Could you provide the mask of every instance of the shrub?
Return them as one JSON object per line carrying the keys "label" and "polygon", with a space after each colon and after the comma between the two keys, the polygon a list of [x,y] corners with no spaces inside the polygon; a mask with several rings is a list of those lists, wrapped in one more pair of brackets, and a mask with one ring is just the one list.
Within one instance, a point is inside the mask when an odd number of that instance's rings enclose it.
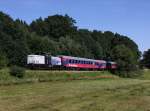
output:
{"label": "shrub", "polygon": [[4,56],[6,55],[0,52],[0,69],[1,69],[7,66],[8,62],[8,60],[6,56]]}
{"label": "shrub", "polygon": [[116,74],[122,77],[132,77],[136,75],[134,72],[136,72],[138,69],[138,64],[137,60],[138,61],[136,56],[131,49],[124,45],[119,45],[115,46],[112,50],[112,56],[113,58],[117,63],[118,68],[117,69],[115,72]]}
{"label": "shrub", "polygon": [[10,75],[20,78],[23,78],[25,73],[25,69],[21,67],[17,66],[13,66],[11,67],[10,68]]}

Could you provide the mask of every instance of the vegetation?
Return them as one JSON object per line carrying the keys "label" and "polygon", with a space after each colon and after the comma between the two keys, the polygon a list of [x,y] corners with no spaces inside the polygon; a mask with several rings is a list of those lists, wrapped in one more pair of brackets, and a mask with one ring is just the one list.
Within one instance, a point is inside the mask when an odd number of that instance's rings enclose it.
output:
{"label": "vegetation", "polygon": [[[112,51],[113,58],[116,60],[118,67],[117,73],[121,76],[126,77],[132,77],[134,73],[131,73],[129,72],[136,71],[136,66],[134,65],[138,63],[137,62],[134,55],[132,51],[124,45],[119,45],[115,47],[114,47]],[[123,72],[125,73],[122,73]]]}
{"label": "vegetation", "polygon": [[25,69],[21,67],[16,66],[12,66],[11,68],[10,66],[10,73],[9,71],[10,75],[20,78],[24,78],[23,77],[25,73]]}
{"label": "vegetation", "polygon": [[7,66],[8,62],[8,61],[5,54],[4,53],[0,51],[0,69],[1,69]]}
{"label": "vegetation", "polygon": [[150,80],[150,70],[149,69],[145,69],[144,68],[143,73],[139,78],[138,76],[139,79]]}
{"label": "vegetation", "polygon": [[141,61],[141,66],[148,68],[150,68],[150,49],[148,49],[148,50],[144,52],[143,57],[143,59]]}
{"label": "vegetation", "polygon": [[[49,16],[46,18],[41,18],[37,19],[30,24],[18,19],[14,20],[8,15],[0,11],[0,48],[3,53],[8,61],[8,65],[15,65],[24,66],[26,63],[26,59],[27,55],[32,53],[35,54],[42,54],[44,53],[54,55],[67,55],[83,57],[98,59],[111,60],[119,62],[119,75],[128,72],[134,71],[136,66],[138,65],[138,61],[140,57],[140,52],[136,43],[126,36],[120,35],[120,34],[109,31],[102,32],[97,30],[90,31],[87,29],[79,29],[75,24],[75,20],[67,15],[57,15]],[[119,49],[120,45],[124,49]],[[116,51],[120,54],[116,55],[115,51]],[[6,63],[4,62],[0,63],[1,64]]]}
{"label": "vegetation", "polygon": [[[118,69],[115,73],[123,77],[132,77],[138,74],[138,62],[140,58],[140,52],[135,42],[128,37],[109,31],[102,32],[97,30],[90,31],[87,29],[80,29],[75,25],[76,21],[67,15],[57,15],[49,16],[46,18],[40,18],[34,21],[30,24],[18,19],[14,20],[8,15],[0,11],[0,110],[5,111],[49,111],[121,111],[150,111],[150,70],[144,70],[144,74],[135,79],[123,78],[113,75],[109,72],[105,71],[81,71],[59,71],[25,70],[20,67],[26,65],[26,56],[31,53],[40,54],[67,55],[83,57],[116,61],[118,64]],[[142,65],[150,69],[150,49],[144,53]],[[5,68],[7,66],[14,66],[9,69]],[[33,84],[26,84],[28,83],[35,83]]]}
{"label": "vegetation", "polygon": [[[47,82],[43,83],[27,84],[18,85],[0,86],[0,110],[3,111],[38,111],[147,111],[149,110],[150,98],[150,84],[149,80],[125,79],[117,79],[113,80],[113,79],[109,80],[103,79],[101,80],[91,80],[67,81]],[[9,108],[8,106],[9,103]]]}
{"label": "vegetation", "polygon": [[[111,73],[103,71],[102,72],[96,71],[97,72],[89,71],[74,71],[70,72],[66,71],[61,72],[57,71],[41,71],[27,70],[23,78],[19,79],[15,77],[9,75],[9,69],[2,69],[0,72],[0,110],[5,111],[21,111],[50,111],[85,111],[83,110],[90,111],[131,111],[148,111],[150,102],[150,70],[145,70],[142,76],[135,79],[120,78],[111,74]],[[26,84],[32,82],[35,84]],[[46,82],[50,80],[52,82]],[[9,103],[9,108],[8,106]]]}
{"label": "vegetation", "polygon": [[[20,68],[13,67],[11,70],[11,75],[10,74],[10,70],[8,69],[4,69],[0,70],[0,85],[18,84],[25,83],[43,82],[54,81],[63,81],[80,80],[93,80],[110,79],[118,79],[118,76],[113,75],[110,73],[106,71],[74,71],[47,71],[31,70],[27,70],[24,74],[24,69],[22,73],[22,68],[18,67]],[[12,74],[14,76],[11,76]],[[21,76],[21,80],[20,78]]]}

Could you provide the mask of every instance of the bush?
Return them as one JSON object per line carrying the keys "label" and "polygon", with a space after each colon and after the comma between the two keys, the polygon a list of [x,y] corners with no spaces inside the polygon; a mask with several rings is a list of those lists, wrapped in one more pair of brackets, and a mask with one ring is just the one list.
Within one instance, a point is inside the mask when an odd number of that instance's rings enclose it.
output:
{"label": "bush", "polygon": [[0,51],[0,69],[1,69],[7,66],[8,62],[8,60],[6,56],[4,55],[6,54],[2,54]]}
{"label": "bush", "polygon": [[17,66],[13,66],[11,67],[10,68],[10,75],[20,78],[23,78],[25,73],[25,69],[21,67]]}
{"label": "bush", "polygon": [[118,45],[112,49],[112,53],[113,57],[112,55],[113,58],[117,63],[118,68],[117,69],[115,72],[116,74],[122,77],[129,77],[129,78],[134,76],[138,74],[133,73],[136,72],[138,69],[138,64],[137,60],[138,62],[136,55],[132,52],[133,51],[124,45]]}

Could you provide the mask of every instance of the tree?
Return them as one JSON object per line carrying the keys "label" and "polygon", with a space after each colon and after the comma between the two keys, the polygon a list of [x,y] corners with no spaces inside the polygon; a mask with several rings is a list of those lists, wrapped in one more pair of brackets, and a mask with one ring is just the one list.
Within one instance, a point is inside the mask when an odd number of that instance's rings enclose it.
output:
{"label": "tree", "polygon": [[142,61],[141,61],[143,66],[148,67],[146,68],[150,68],[150,49],[148,49],[148,50],[144,52]]}
{"label": "tree", "polygon": [[54,41],[48,38],[47,36],[43,37],[40,36],[35,33],[31,33],[30,37],[28,39],[28,45],[30,49],[30,52],[36,54],[40,54],[45,53],[54,54],[55,56],[57,49],[58,51],[58,44]]}
{"label": "tree", "polygon": [[27,44],[27,36],[28,30],[25,24],[26,23],[19,20],[14,21],[12,18],[5,14],[1,12],[0,13],[0,24],[1,22],[0,27],[0,45],[3,51],[6,55],[9,60],[9,64],[25,65],[26,61],[26,57],[29,52],[29,50]]}
{"label": "tree", "polygon": [[5,53],[0,50],[0,69],[6,67],[8,64],[8,60],[5,54],[3,54]]}
{"label": "tree", "polygon": [[56,15],[52,16],[49,16],[43,20],[42,18],[37,19],[37,20],[32,22],[30,26],[32,31],[36,32],[38,35],[43,36],[47,36],[51,38],[53,37],[53,38],[57,39],[63,36],[63,37],[69,35],[71,35],[75,30],[76,32],[76,26],[74,24],[76,23],[75,20],[67,15],[64,16],[60,15]]}
{"label": "tree", "polygon": [[74,40],[72,39],[68,36],[65,37],[61,37],[59,40],[59,52],[58,53],[62,55],[78,56],[84,57],[83,51],[84,53],[82,46]]}
{"label": "tree", "polygon": [[132,50],[131,50],[124,45],[118,45],[112,49],[112,53],[114,61],[116,61],[118,66],[117,73],[121,76],[127,77],[131,77],[133,73],[129,73],[136,70],[136,67],[137,63],[136,58],[133,53]]}
{"label": "tree", "polygon": [[132,51],[137,60],[140,59],[141,53],[138,48],[137,44],[132,40],[128,37],[121,35],[117,33],[113,36],[115,36],[112,40],[112,45],[113,43],[112,48],[118,45],[122,45],[123,44],[124,45]]}
{"label": "tree", "polygon": [[8,15],[0,11],[0,48],[2,51],[1,58],[6,57],[9,65],[25,65],[26,61],[26,56],[31,53],[35,54],[39,54],[46,53],[53,55],[57,55],[61,54],[66,55],[82,57],[97,59],[112,60],[119,62],[119,67],[118,71],[124,71],[129,72],[134,69],[140,57],[140,52],[136,43],[128,37],[109,31],[102,32],[97,30],[91,31],[87,29],[78,29],[75,25],[75,20],[67,15],[57,15],[49,16],[46,18],[40,18],[34,21],[29,25],[24,21],[18,19],[14,20]]}

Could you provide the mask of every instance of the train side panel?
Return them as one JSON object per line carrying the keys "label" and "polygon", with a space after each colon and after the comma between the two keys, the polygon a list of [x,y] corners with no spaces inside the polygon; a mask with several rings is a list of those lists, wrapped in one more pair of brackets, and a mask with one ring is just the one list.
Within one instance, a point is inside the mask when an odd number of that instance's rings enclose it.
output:
{"label": "train side panel", "polygon": [[40,68],[44,68],[48,67],[49,64],[48,57],[43,55],[28,55],[27,58],[27,67],[34,69]]}
{"label": "train side panel", "polygon": [[61,56],[62,64],[64,66],[68,68],[76,68],[91,69],[106,69],[106,61],[101,60],[97,60],[82,58],[75,57],[65,56]]}
{"label": "train side panel", "polygon": [[57,56],[57,57],[45,55],[28,55],[27,58],[27,63],[28,67],[33,68],[41,68],[56,69],[57,71],[57,67],[59,69],[65,69],[63,68],[72,69],[70,68],[79,69],[93,69],[100,70],[109,69],[111,69],[109,70],[114,69],[112,70],[117,69],[117,63],[115,62],[109,61],[107,62],[103,60],[97,60],[84,58],[68,56]]}

